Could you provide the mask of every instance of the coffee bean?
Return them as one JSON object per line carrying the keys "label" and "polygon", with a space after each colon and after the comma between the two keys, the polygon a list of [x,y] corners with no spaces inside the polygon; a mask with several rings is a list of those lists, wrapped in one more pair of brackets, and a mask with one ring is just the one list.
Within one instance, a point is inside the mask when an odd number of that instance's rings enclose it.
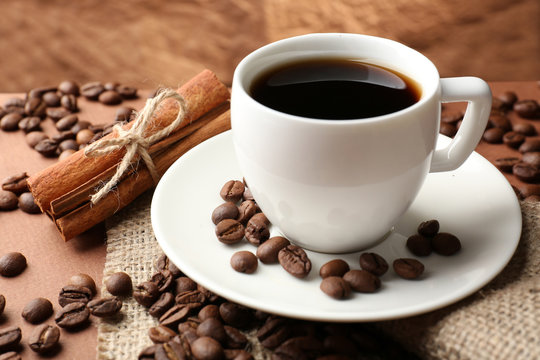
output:
{"label": "coffee bean", "polygon": [[41,141],[48,138],[47,136],[44,132],[40,131],[32,131],[34,132],[29,132],[25,137],[27,144],[32,148],[33,148]]}
{"label": "coffee bean", "polygon": [[87,129],[83,129],[79,131],[76,136],[76,142],[80,145],[87,144],[91,142],[95,135],[91,130]]}
{"label": "coffee bean", "polygon": [[20,98],[9,98],[3,104],[5,108],[14,107],[24,107],[25,105],[25,100]]}
{"label": "coffee bean", "polygon": [[278,255],[279,251],[290,244],[289,240],[281,236],[275,236],[262,243],[257,249],[256,255],[262,263],[267,264],[278,263]]}
{"label": "coffee bean", "polygon": [[222,346],[217,341],[210,337],[201,337],[194,341],[191,345],[191,350],[194,357],[199,360],[220,360],[224,358],[224,354]]}
{"label": "coffee bean", "polygon": [[461,243],[459,239],[455,235],[448,233],[443,232],[436,235],[432,240],[432,247],[435,252],[441,255],[449,256],[454,254],[458,252],[461,248]]}
{"label": "coffee bean", "polygon": [[193,317],[189,318],[185,321],[181,323],[179,323],[177,329],[180,334],[186,333],[187,332],[196,331],[198,327],[198,325],[203,321],[198,321],[198,319],[194,319]]}
{"label": "coffee bean", "polygon": [[184,320],[190,315],[191,311],[197,307],[197,304],[179,304],[172,307],[162,315],[159,319],[159,324],[166,326],[176,326],[179,322]]}
{"label": "coffee bean", "polygon": [[483,133],[483,138],[486,142],[494,144],[501,143],[504,135],[504,131],[501,128],[495,127],[485,130],[484,135]]}
{"label": "coffee bean", "polygon": [[458,122],[458,121],[463,119],[464,113],[460,111],[456,111],[454,112],[443,112],[445,113],[441,116],[441,120],[443,123],[447,123],[454,124]]}
{"label": "coffee bean", "polygon": [[57,143],[60,143],[66,140],[72,140],[75,138],[75,134],[70,130],[65,130],[53,135],[51,138],[51,139]]}
{"label": "coffee bean", "polygon": [[381,276],[388,271],[388,264],[385,259],[381,256],[375,253],[361,253],[359,260],[360,267],[364,270],[368,271],[377,276]]}
{"label": "coffee bean", "polygon": [[[84,120],[80,120],[70,129],[75,135],[76,136],[82,130],[88,129],[91,125],[90,122]],[[91,132],[93,134],[88,134],[89,138],[94,134],[92,130]]]}
{"label": "coffee bean", "polygon": [[524,153],[521,160],[523,161],[521,162],[539,167],[540,167],[540,152],[526,152],[528,153]]}
{"label": "coffee bean", "polygon": [[529,183],[535,183],[540,181],[540,168],[536,166],[521,162],[514,165],[512,169],[514,175],[520,180]]}
{"label": "coffee bean", "polygon": [[75,114],[70,114],[58,120],[56,124],[56,128],[61,131],[65,131],[70,129],[77,123],[79,119],[77,115]]}
{"label": "coffee bean", "polygon": [[122,301],[115,296],[111,296],[113,297],[108,297],[92,300],[87,303],[87,306],[91,314],[98,317],[110,317],[118,313],[122,307]]}
{"label": "coffee bean", "polygon": [[51,91],[43,94],[42,99],[44,103],[45,103],[47,107],[56,107],[60,106],[60,97],[55,91]]}
{"label": "coffee bean", "polygon": [[9,113],[11,114],[4,115],[0,121],[0,129],[4,130],[5,131],[15,131],[19,129],[18,126],[19,121],[21,121],[23,117],[22,115],[15,113]]}
{"label": "coffee bean", "polygon": [[0,316],[1,316],[5,308],[6,301],[4,295],[0,294]]}
{"label": "coffee bean", "polygon": [[241,349],[224,349],[224,353],[225,359],[230,360],[254,360],[254,357],[250,353],[245,350]]}
{"label": "coffee bean", "polygon": [[213,303],[219,300],[220,298],[218,295],[212,292],[199,284],[197,284],[197,290],[201,292],[207,300],[208,302]]}
{"label": "coffee bean", "polygon": [[224,327],[220,320],[216,318],[210,318],[205,320],[198,326],[196,331],[198,336],[201,337],[207,336],[212,338],[218,342],[223,345],[226,343],[227,337]]}
{"label": "coffee bean", "polygon": [[117,86],[121,85],[117,82],[111,81],[104,84],[105,91],[106,90],[116,90]]}
{"label": "coffee bean", "polygon": [[27,321],[33,324],[39,324],[45,320],[53,314],[53,306],[51,302],[47,299],[43,298],[35,298],[26,304],[22,311],[22,317]]}
{"label": "coffee bean", "polygon": [[240,222],[245,225],[256,213],[258,209],[258,207],[254,201],[248,200],[244,200],[240,205],[237,209],[238,209],[238,215],[236,219]]}
{"label": "coffee bean", "polygon": [[50,139],[44,139],[37,143],[34,147],[34,149],[40,153],[42,155],[46,157],[55,157],[58,146],[58,144],[54,141]]}
{"label": "coffee bean", "polygon": [[41,354],[49,352],[54,349],[57,345],[59,341],[60,335],[60,331],[58,327],[51,325],[43,324],[36,327],[33,331],[31,335],[28,339],[29,347],[35,352]]}
{"label": "coffee bean", "polygon": [[503,143],[512,148],[517,149],[525,140],[525,136],[516,132],[511,131],[506,133],[505,133],[503,137]]}
{"label": "coffee bean", "polygon": [[136,88],[124,85],[118,85],[115,90],[120,94],[122,98],[127,99],[133,99],[137,98],[137,90]]}
{"label": "coffee bean", "polygon": [[507,173],[512,173],[514,165],[520,162],[520,159],[515,157],[510,157],[506,158],[499,158],[495,160],[494,161],[495,166],[500,170]]}
{"label": "coffee bean", "polygon": [[521,123],[515,123],[513,126],[513,131],[521,134],[525,136],[532,136],[537,134],[535,127],[532,124],[524,122],[519,122]]}
{"label": "coffee bean", "polygon": [[164,292],[151,306],[148,311],[150,315],[159,318],[174,305],[175,299],[174,295],[169,292]]}
{"label": "coffee bean", "polygon": [[155,283],[158,287],[159,292],[161,293],[167,290],[171,285],[173,281],[173,277],[171,272],[168,270],[163,270],[157,273],[156,273],[151,277],[151,281]]}
{"label": "coffee bean", "polygon": [[238,207],[234,203],[230,202],[225,202],[214,209],[211,216],[212,222],[216,225],[221,221],[225,219],[237,219],[239,212]]}
{"label": "coffee bean", "polygon": [[41,129],[40,124],[41,126],[41,120],[39,117],[33,116],[29,116],[31,117],[26,117],[19,121],[18,125],[19,129],[25,131],[23,132],[27,133],[35,131],[39,131]]}
{"label": "coffee bean", "polygon": [[58,91],[59,91],[63,94],[69,94],[77,96],[79,96],[79,86],[76,82],[67,80],[61,82],[58,86]]}
{"label": "coffee bean", "polygon": [[7,277],[13,277],[18,275],[23,272],[27,265],[27,261],[23,254],[16,252],[9,252],[0,257],[0,275]]}
{"label": "coffee bean", "polygon": [[284,269],[292,275],[298,278],[302,278],[306,277],[309,273],[311,269],[311,262],[303,249],[295,245],[288,245],[280,250],[278,254],[278,258],[279,262]]}
{"label": "coffee bean", "polygon": [[16,209],[18,205],[18,199],[16,194],[10,191],[7,191],[4,190],[0,191],[0,211],[8,211]]}
{"label": "coffee bean", "polygon": [[20,195],[18,201],[18,207],[23,211],[29,214],[41,214],[41,210],[39,206],[35,203],[35,200],[32,193],[30,192],[25,192],[21,194]]}
{"label": "coffee bean", "polygon": [[76,286],[85,287],[91,291],[92,295],[96,295],[97,291],[97,288],[95,282],[93,278],[87,274],[81,273],[69,277],[71,278],[68,281],[68,285],[72,285]]}
{"label": "coffee bean", "polygon": [[396,274],[405,279],[415,279],[422,275],[424,271],[424,265],[419,261],[415,259],[409,258],[402,258],[394,260],[393,265],[394,270]]}
{"label": "coffee bean", "polygon": [[256,256],[252,252],[248,251],[238,251],[233,254],[230,260],[230,264],[235,271],[248,274],[251,274],[255,272],[258,266],[258,260]]}
{"label": "coffee bean", "polygon": [[226,201],[235,203],[239,201],[242,197],[245,188],[244,184],[240,181],[234,180],[228,180],[223,186],[220,192],[222,199]]}
{"label": "coffee bean", "polygon": [[188,291],[192,291],[197,289],[197,284],[191,279],[185,276],[182,276],[175,280],[175,293],[178,294]]}
{"label": "coffee bean", "polygon": [[457,128],[454,124],[446,123],[444,123],[444,122],[440,124],[440,128],[439,132],[444,135],[449,137],[453,137],[455,136],[457,132]]}
{"label": "coffee bean", "polygon": [[20,327],[10,326],[11,327],[0,328],[0,353],[14,348],[19,344],[22,337],[22,333]]}
{"label": "coffee bean", "polygon": [[144,282],[136,286],[133,292],[133,296],[136,301],[140,304],[146,307],[150,307],[158,298],[160,294],[158,287],[155,283],[151,282]]}
{"label": "coffee bean", "polygon": [[334,259],[322,265],[320,269],[319,274],[323,279],[330,276],[335,276],[342,277],[345,273],[349,271],[350,269],[349,265],[344,260],[340,259]]}
{"label": "coffee bean", "polygon": [[245,231],[244,227],[241,223],[236,220],[232,219],[226,219],[219,222],[216,227],[215,232],[217,237],[220,242],[227,244],[234,244],[239,242],[243,239]]}
{"label": "coffee bean", "polygon": [[261,327],[257,330],[256,335],[260,343],[266,348],[270,349],[274,349],[290,337],[291,331],[291,327],[289,321],[283,318],[270,316]]}
{"label": "coffee bean", "polygon": [[85,303],[79,302],[74,302],[68,304],[59,310],[55,317],[55,321],[57,325],[63,328],[75,328],[80,326],[86,323],[90,316],[90,312]]}
{"label": "coffee bean", "polygon": [[517,100],[517,96],[515,92],[511,91],[507,91],[498,96],[498,99],[502,102],[504,107],[507,109],[512,109],[513,105]]}
{"label": "coffee bean", "polygon": [[[330,353],[334,354],[329,359],[328,355],[322,359],[323,360],[338,360],[343,358],[348,359],[351,357],[354,358],[355,355],[359,353],[358,348],[354,342],[347,333],[343,335],[329,335],[324,338],[323,343],[323,347],[326,353]],[[319,357],[318,360],[321,360]]]}
{"label": "coffee bean", "polygon": [[91,82],[83,85],[80,89],[80,94],[86,98],[90,100],[98,100],[99,95],[105,91],[105,89],[103,85],[99,82]]}
{"label": "coffee bean", "polygon": [[116,105],[121,103],[122,102],[122,98],[119,93],[113,90],[106,90],[100,94],[98,98],[99,102],[100,102],[106,105]]}
{"label": "coffee bean", "polygon": [[165,343],[171,340],[176,336],[176,332],[175,332],[169,328],[162,325],[157,325],[159,326],[152,327],[149,329],[148,334],[152,342],[156,344]]}
{"label": "coffee bean", "polygon": [[[154,359],[157,360],[171,360],[188,359],[188,352],[181,343],[182,340],[175,341],[174,339],[170,341],[159,345],[156,348]],[[188,347],[189,350],[189,344]]]}
{"label": "coffee bean", "polygon": [[78,106],[77,99],[74,95],[70,94],[66,94],[61,97],[61,106],[62,106],[67,110],[71,112],[77,112],[78,110]]}
{"label": "coffee bean", "polygon": [[46,111],[47,107],[45,103],[40,99],[42,98],[29,98],[25,104],[24,109],[25,113],[27,116],[38,117],[43,117],[46,115]]}
{"label": "coffee bean", "polygon": [[87,304],[92,298],[92,292],[88,288],[81,286],[69,285],[65,285],[61,290],[59,294],[58,302],[62,308],[69,304],[74,303],[82,303]]}
{"label": "coffee bean", "polygon": [[352,290],[359,292],[368,293],[372,293],[378,290],[381,286],[381,282],[379,278],[371,273],[365,270],[355,270],[357,269],[349,271],[343,275],[343,279],[349,284]]}
{"label": "coffee bean", "polygon": [[518,191],[522,198],[526,198],[530,196],[539,195],[540,195],[540,184],[525,184],[521,186],[520,186]]}
{"label": "coffee bean", "polygon": [[489,124],[494,128],[498,128],[502,129],[504,133],[505,133],[512,130],[512,125],[510,121],[506,116],[498,114],[491,114],[489,118]]}
{"label": "coffee bean", "polygon": [[42,98],[45,93],[54,92],[56,92],[58,88],[50,86],[52,87],[43,87],[35,88],[29,91],[27,95],[27,99],[34,98]]}
{"label": "coffee bean", "polygon": [[342,299],[346,298],[350,296],[351,290],[350,286],[343,278],[336,276],[328,276],[323,279],[320,285],[320,289],[326,294],[331,297],[337,299]]}
{"label": "coffee bean", "polygon": [[224,302],[219,306],[219,310],[220,316],[224,323],[238,328],[243,328],[247,327],[251,323],[253,319],[253,315],[251,309],[241,305],[235,303],[229,302]]}
{"label": "coffee bean", "polygon": [[440,226],[438,221],[434,219],[426,221],[425,221],[420,224],[417,229],[417,232],[421,235],[427,237],[431,237],[435,236],[438,232]]}
{"label": "coffee bean", "polygon": [[11,351],[1,354],[0,355],[0,360],[22,360],[22,357],[17,353],[13,351]]}
{"label": "coffee bean", "polygon": [[513,105],[513,109],[520,117],[524,118],[528,118],[532,119],[540,116],[540,106],[537,101],[530,99],[532,100],[524,100],[518,101]]}
{"label": "coffee bean", "polygon": [[68,110],[60,107],[61,108],[47,108],[46,111],[46,115],[55,122],[66,116],[70,115],[72,113]]}
{"label": "coffee bean", "polygon": [[134,109],[130,107],[119,107],[116,112],[114,121],[117,122],[130,122],[135,116],[135,109]]}
{"label": "coffee bean", "polygon": [[219,307],[214,304],[210,304],[205,306],[200,310],[198,314],[198,318],[202,321],[203,321],[209,318],[214,318],[221,319],[219,313]]}
{"label": "coffee bean", "polygon": [[26,172],[22,172],[8,177],[3,180],[2,185],[2,189],[6,191],[10,191],[16,194],[20,194],[28,191],[27,180],[28,176]]}
{"label": "coffee bean", "polygon": [[265,242],[270,236],[269,224],[271,223],[269,221],[263,213],[259,213],[252,216],[247,223],[245,230],[245,236],[248,241],[253,245],[258,246]]}
{"label": "coffee bean", "polygon": [[411,236],[407,239],[406,246],[414,255],[419,256],[426,256],[430,255],[432,251],[431,244],[431,239],[427,237],[417,234]]}
{"label": "coffee bean", "polygon": [[287,340],[273,351],[278,359],[307,359],[313,359],[318,358],[321,354],[323,350],[321,341],[312,336],[302,336],[298,337],[294,337]]}
{"label": "coffee bean", "polygon": [[158,347],[159,346],[155,344],[145,348],[140,352],[138,356],[138,360],[155,360],[155,352]]}
{"label": "coffee bean", "polygon": [[251,201],[255,202],[255,200],[252,194],[250,189],[247,187],[245,187],[244,194],[243,192],[242,199],[245,201]]}
{"label": "coffee bean", "polygon": [[116,296],[125,296],[131,294],[132,290],[132,281],[130,276],[124,272],[117,272],[112,274],[105,279],[105,286],[108,292]]}
{"label": "coffee bean", "polygon": [[226,336],[224,346],[230,349],[241,349],[245,348],[248,343],[248,340],[246,336],[236,328],[224,324],[224,328]]}
{"label": "coffee bean", "polygon": [[61,152],[58,158],[59,161],[61,161],[69,157],[77,151],[70,149],[68,149]]}
{"label": "coffee bean", "polygon": [[207,300],[206,294],[203,292],[197,289],[197,290],[188,291],[176,294],[175,300],[176,304],[180,304],[201,303],[205,303]]}

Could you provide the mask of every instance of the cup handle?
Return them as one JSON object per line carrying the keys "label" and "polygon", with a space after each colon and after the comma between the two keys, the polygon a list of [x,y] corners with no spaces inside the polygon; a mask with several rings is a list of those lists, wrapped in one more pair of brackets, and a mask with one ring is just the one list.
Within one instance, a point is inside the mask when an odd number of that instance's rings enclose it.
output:
{"label": "cup handle", "polygon": [[459,77],[457,78],[446,78],[440,79],[441,89],[441,102],[448,102],[467,101],[468,105],[461,125],[453,140],[445,148],[435,150],[432,159],[430,172],[437,172],[454,170],[460,166],[469,156],[473,152],[481,138],[487,123],[491,109],[492,96],[491,91],[487,83],[481,79],[474,77]]}

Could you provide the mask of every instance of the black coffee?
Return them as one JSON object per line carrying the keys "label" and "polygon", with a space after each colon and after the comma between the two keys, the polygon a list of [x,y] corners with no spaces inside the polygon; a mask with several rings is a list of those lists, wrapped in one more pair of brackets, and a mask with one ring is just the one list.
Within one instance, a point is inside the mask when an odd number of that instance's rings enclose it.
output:
{"label": "black coffee", "polygon": [[411,106],[419,100],[421,93],[419,85],[407,77],[392,70],[374,65],[346,59],[320,59],[285,64],[269,70],[255,79],[250,90],[251,96],[260,103],[275,110],[298,116],[320,119],[342,120],[366,118],[392,113]]}

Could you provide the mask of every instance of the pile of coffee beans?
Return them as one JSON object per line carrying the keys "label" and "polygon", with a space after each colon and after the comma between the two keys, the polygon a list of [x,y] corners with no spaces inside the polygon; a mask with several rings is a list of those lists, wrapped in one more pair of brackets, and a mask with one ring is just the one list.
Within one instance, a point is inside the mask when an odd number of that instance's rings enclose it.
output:
{"label": "pile of coffee beans", "polygon": [[16,174],[8,177],[2,181],[2,190],[0,190],[0,211],[10,211],[18,208],[27,213],[32,214],[38,214],[42,212],[35,202],[32,193],[28,190],[27,180],[28,176],[26,172]]}
{"label": "pile of coffee beans", "polygon": [[438,221],[433,219],[421,223],[418,227],[417,234],[412,235],[407,239],[406,246],[416,256],[424,257],[429,255],[434,252],[440,255],[450,256],[455,254],[461,250],[461,241],[453,234],[445,232],[439,232],[440,225]]}

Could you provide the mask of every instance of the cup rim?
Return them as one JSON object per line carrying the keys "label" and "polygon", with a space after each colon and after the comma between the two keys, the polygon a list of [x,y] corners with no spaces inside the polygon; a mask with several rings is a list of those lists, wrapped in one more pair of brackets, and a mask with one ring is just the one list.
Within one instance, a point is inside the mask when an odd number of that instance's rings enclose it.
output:
{"label": "cup rim", "polygon": [[[369,35],[350,33],[311,33],[287,38],[276,41],[263,46],[255,50],[242,59],[235,69],[233,77],[231,101],[234,97],[236,92],[240,91],[241,95],[250,101],[250,105],[280,116],[284,117],[300,122],[307,122],[313,124],[339,126],[343,126],[361,123],[368,123],[379,122],[392,119],[405,113],[413,111],[423,106],[439,91],[440,87],[439,81],[440,76],[436,67],[433,62],[420,52],[401,43],[390,39]],[[270,52],[272,48],[305,39],[316,38],[314,37],[325,38],[345,37],[354,38],[363,38],[372,41],[378,41],[392,47],[407,51],[422,59],[430,67],[426,71],[431,71],[436,78],[437,84],[427,89],[427,93],[422,83],[412,76],[408,75],[411,79],[417,82],[422,86],[422,94],[420,99],[412,105],[401,110],[386,114],[372,117],[353,119],[348,119],[344,121],[337,121],[333,119],[328,119],[314,118],[295,115],[273,109],[255,100],[248,92],[242,78],[244,72],[249,63]]]}

